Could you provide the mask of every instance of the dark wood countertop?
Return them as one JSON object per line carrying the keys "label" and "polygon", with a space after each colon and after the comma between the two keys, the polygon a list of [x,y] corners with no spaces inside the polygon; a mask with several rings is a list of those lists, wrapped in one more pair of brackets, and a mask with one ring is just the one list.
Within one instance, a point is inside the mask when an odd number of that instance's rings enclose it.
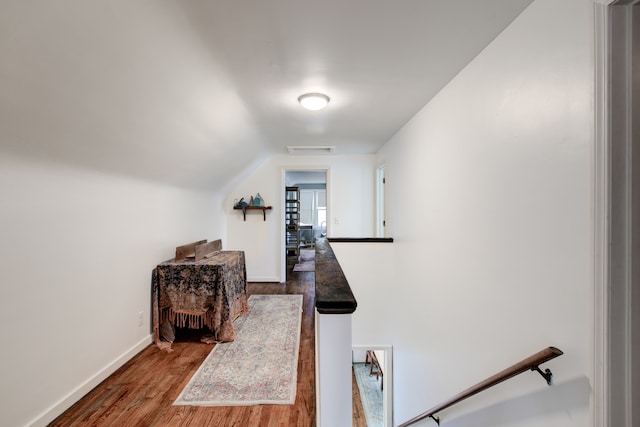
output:
{"label": "dark wood countertop", "polygon": [[393,243],[393,238],[367,238],[345,237],[328,237],[329,242],[344,243]]}
{"label": "dark wood countertop", "polygon": [[326,239],[318,239],[316,242],[315,265],[315,290],[316,300],[315,305],[318,312],[322,314],[348,314],[352,313],[356,310],[357,304],[356,300],[329,243]]}

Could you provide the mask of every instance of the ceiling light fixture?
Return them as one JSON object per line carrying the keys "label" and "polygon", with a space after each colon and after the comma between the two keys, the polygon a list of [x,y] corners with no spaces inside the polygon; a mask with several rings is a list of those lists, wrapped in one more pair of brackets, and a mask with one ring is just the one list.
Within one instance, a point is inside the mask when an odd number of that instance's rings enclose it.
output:
{"label": "ceiling light fixture", "polygon": [[305,108],[313,111],[320,110],[326,107],[330,100],[330,99],[327,95],[320,93],[308,93],[300,96],[298,98],[299,103]]}

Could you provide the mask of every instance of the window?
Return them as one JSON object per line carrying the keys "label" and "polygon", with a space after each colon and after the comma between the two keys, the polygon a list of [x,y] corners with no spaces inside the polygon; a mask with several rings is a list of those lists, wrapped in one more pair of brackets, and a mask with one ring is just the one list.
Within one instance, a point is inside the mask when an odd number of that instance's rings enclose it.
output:
{"label": "window", "polygon": [[326,229],[326,189],[300,189],[300,196],[301,200],[300,209],[300,219],[302,224],[313,225],[314,233],[314,237],[319,237],[320,233],[324,233]]}

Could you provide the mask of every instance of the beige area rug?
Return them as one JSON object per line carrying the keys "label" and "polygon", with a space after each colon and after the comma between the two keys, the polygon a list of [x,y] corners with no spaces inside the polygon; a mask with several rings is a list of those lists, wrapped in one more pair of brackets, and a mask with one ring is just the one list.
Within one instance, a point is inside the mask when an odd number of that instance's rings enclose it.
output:
{"label": "beige area rug", "polygon": [[315,259],[315,249],[301,249],[300,252],[300,261],[311,261]]}
{"label": "beige area rug", "polygon": [[293,270],[295,272],[300,272],[315,271],[315,249],[300,249],[299,263],[295,264]]}
{"label": "beige area rug", "polygon": [[173,404],[175,405],[214,406],[228,406],[268,404],[291,404],[295,403],[303,295],[251,295],[248,300],[249,312],[233,322],[237,337],[233,342],[217,344]]}

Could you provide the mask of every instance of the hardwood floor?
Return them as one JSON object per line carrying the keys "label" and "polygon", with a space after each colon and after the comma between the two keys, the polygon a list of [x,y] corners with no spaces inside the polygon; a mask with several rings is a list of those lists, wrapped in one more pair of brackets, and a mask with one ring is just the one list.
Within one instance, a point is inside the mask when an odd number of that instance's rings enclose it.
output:
{"label": "hardwood floor", "polygon": [[[290,273],[286,284],[268,283],[248,283],[248,294],[303,294],[303,312],[298,371],[297,394],[294,405],[271,405],[218,407],[172,406],[173,402],[212,349],[212,345],[203,344],[198,341],[199,335],[187,334],[179,335],[172,347],[174,351],[170,353],[160,350],[151,344],[54,421],[49,426],[235,426],[242,427],[253,426],[304,427],[315,426],[316,409],[315,400],[314,273],[310,272]],[[354,412],[353,426],[367,427],[357,387],[354,385]]]}

